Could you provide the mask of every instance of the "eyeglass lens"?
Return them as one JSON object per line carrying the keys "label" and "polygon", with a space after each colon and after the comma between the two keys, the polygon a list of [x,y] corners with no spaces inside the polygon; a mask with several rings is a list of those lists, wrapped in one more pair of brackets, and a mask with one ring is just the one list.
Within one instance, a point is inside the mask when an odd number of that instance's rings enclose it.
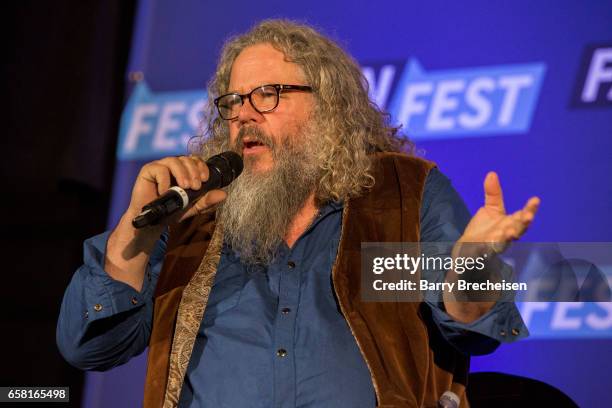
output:
{"label": "eyeglass lens", "polygon": [[[253,90],[250,95],[250,99],[253,106],[257,111],[262,112],[270,111],[276,107],[278,103],[278,94],[277,89],[273,86],[263,86]],[[231,119],[237,117],[242,104],[242,97],[236,94],[228,94],[218,100],[218,104],[219,112],[224,119]]]}

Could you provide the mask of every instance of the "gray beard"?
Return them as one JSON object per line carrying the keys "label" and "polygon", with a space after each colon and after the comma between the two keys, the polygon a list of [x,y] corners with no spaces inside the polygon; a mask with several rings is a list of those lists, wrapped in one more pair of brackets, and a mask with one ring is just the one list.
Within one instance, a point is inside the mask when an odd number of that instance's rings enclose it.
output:
{"label": "gray beard", "polygon": [[291,222],[305,203],[309,195],[314,191],[320,175],[320,169],[316,161],[317,144],[311,126],[307,125],[292,137],[285,137],[282,146],[272,144],[272,140],[256,128],[244,128],[239,135],[237,150],[242,151],[242,137],[248,134],[255,137],[272,149],[273,168],[268,171],[256,173],[252,171],[255,158],[246,158],[244,172],[228,187],[228,196],[218,213],[219,221],[223,226],[226,242],[239,256],[243,263],[252,265],[257,264],[269,265],[273,260],[277,249],[286,235]]}

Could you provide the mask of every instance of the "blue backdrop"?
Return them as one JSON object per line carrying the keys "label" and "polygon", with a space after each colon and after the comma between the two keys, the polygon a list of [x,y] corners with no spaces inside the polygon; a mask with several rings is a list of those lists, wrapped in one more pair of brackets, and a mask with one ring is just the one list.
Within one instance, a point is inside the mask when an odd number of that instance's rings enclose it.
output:
{"label": "blue backdrop", "polygon": [[[115,224],[126,207],[135,175],[142,164],[158,157],[183,153],[187,139],[197,131],[205,84],[214,69],[221,45],[228,35],[242,32],[261,19],[275,17],[297,19],[313,24],[340,42],[361,64],[372,88],[371,98],[391,112],[395,121],[404,125],[425,157],[438,163],[473,212],[483,203],[482,180],[489,169],[499,173],[508,210],[516,210],[532,194],[542,197],[541,210],[524,241],[612,241],[612,5],[611,1],[493,2],[483,0],[466,2],[418,1],[339,2],[227,1],[222,2],[141,0],[136,22],[129,70],[132,81],[121,125],[110,228]],[[561,388],[583,407],[604,406],[611,384],[609,367],[612,362],[612,303],[541,304],[520,306],[533,335],[528,340],[504,346],[490,356],[472,358],[473,371],[493,370],[536,378]],[[107,373],[88,373],[85,402],[88,407],[131,407],[141,404],[146,363],[144,354]],[[588,316],[595,316],[601,324],[590,328]]]}

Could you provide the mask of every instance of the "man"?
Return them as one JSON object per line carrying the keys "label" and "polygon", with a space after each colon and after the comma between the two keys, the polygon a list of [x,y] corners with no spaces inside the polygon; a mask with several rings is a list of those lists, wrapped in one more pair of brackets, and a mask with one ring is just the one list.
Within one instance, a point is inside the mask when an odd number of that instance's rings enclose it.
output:
{"label": "man", "polygon": [[[522,210],[506,215],[498,177],[492,172],[485,179],[485,204],[472,219],[448,180],[429,162],[400,152],[406,144],[380,111],[368,100],[365,82],[357,64],[335,44],[307,26],[272,19],[225,44],[216,73],[209,86],[208,131],[199,156],[166,158],[144,165],[135,183],[130,204],[116,228],[85,243],[85,263],[76,273],[65,294],[58,325],[58,346],[69,363],[86,370],[105,370],[127,361],[150,346],[144,406],[259,407],[358,407],[435,406],[444,392],[451,391],[467,406],[464,391],[469,355],[490,352],[502,341],[510,341],[528,335],[513,302],[465,303],[446,298],[431,302],[363,302],[360,295],[360,243],[365,241],[496,242],[499,250],[522,235],[535,215],[539,200],[533,197]],[[230,148],[242,154],[246,166],[242,175],[226,190],[211,190],[186,211],[164,225],[135,230],[130,223],[143,207],[174,184],[197,190],[208,177],[208,169],[201,159]]]}

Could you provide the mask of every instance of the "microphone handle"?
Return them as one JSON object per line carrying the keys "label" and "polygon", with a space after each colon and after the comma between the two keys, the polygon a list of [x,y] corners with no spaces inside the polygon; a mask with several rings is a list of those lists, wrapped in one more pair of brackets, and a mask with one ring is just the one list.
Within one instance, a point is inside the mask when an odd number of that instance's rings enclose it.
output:
{"label": "microphone handle", "polygon": [[138,229],[151,225],[157,225],[162,219],[171,215],[180,210],[187,208],[190,202],[211,190],[220,187],[221,178],[216,168],[211,168],[209,179],[203,183],[200,189],[196,190],[186,189],[176,186],[171,187],[167,192],[153,201],[143,207],[141,213],[132,220],[132,225]]}

